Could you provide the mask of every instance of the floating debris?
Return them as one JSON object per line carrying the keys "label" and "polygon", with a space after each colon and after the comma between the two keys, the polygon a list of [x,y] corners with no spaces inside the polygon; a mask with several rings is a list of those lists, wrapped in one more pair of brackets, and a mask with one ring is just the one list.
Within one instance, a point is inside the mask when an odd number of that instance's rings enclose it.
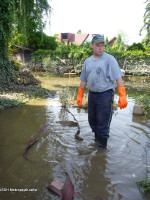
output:
{"label": "floating debris", "polygon": [[57,180],[56,179],[52,181],[53,182],[49,184],[48,189],[54,192],[59,195],[62,199],[63,200],[72,200],[73,197],[77,195],[77,194],[74,193],[74,185],[73,185],[68,173],[66,173],[67,177],[65,183],[63,183]]}
{"label": "floating debris", "polygon": [[64,187],[64,183],[61,182],[56,179],[52,181],[52,182],[48,187],[48,189],[54,192],[60,196],[61,198],[62,196],[62,192]]}
{"label": "floating debris", "polygon": [[65,173],[67,174],[67,176],[64,186],[62,193],[62,200],[71,200],[74,196],[74,185],[73,185],[71,180],[68,174],[69,173]]}

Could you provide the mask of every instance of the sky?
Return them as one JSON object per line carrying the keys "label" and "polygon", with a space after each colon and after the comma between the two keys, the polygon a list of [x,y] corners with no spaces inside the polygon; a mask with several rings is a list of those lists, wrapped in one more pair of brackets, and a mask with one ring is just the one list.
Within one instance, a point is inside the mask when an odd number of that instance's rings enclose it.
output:
{"label": "sky", "polygon": [[49,3],[52,8],[50,20],[50,28],[48,25],[44,32],[48,35],[54,36],[54,34],[67,33],[77,33],[78,30],[81,30],[82,33],[97,34],[102,34],[106,37],[107,36],[109,40],[118,35],[118,33],[123,32],[125,36],[125,42],[130,45],[134,43],[140,42],[145,37],[145,33],[143,31],[141,36],[139,36],[139,32],[143,24],[143,18],[145,11],[146,3],[145,5],[145,0],[49,0]]}

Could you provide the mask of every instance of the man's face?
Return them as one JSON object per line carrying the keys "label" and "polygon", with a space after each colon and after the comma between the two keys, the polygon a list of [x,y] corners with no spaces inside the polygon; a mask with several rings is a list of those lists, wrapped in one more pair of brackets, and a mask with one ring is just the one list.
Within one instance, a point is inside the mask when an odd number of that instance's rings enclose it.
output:
{"label": "man's face", "polygon": [[91,46],[92,50],[93,48],[93,55],[98,57],[101,56],[104,50],[104,42],[101,42],[97,43],[92,43]]}

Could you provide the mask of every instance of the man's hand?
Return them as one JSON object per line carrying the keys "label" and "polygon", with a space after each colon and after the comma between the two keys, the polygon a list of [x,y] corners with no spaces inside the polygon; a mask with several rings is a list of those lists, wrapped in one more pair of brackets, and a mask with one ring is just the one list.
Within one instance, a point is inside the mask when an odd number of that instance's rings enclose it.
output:
{"label": "man's hand", "polygon": [[120,107],[120,109],[127,107],[128,102],[127,102],[125,88],[124,86],[122,87],[118,87],[119,97],[118,103],[118,107]]}
{"label": "man's hand", "polygon": [[77,98],[77,103],[79,107],[82,107],[82,102],[84,90],[83,88],[79,88]]}

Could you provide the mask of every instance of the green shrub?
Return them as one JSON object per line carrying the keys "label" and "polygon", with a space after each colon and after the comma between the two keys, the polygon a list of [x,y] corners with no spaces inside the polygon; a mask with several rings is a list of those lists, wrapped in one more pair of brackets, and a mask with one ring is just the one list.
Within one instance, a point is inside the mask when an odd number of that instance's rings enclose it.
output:
{"label": "green shrub", "polygon": [[0,96],[0,110],[2,110],[8,108],[17,107],[23,105],[23,102],[22,101],[14,100],[16,99],[11,99],[1,98]]}
{"label": "green shrub", "polygon": [[11,58],[11,63],[14,69],[14,70],[19,71],[20,68],[22,64],[16,60],[12,57]]}
{"label": "green shrub", "polygon": [[59,59],[53,60],[49,58],[50,59],[46,59],[44,63],[44,68],[48,73],[56,75],[60,75],[64,74],[65,70],[66,70],[66,66],[61,63]]}
{"label": "green shrub", "polygon": [[43,62],[44,58],[49,58],[51,56],[52,52],[52,50],[45,50],[39,49],[39,50],[32,53],[32,59],[29,65],[31,70],[34,71],[43,71],[44,69]]}
{"label": "green shrub", "polygon": [[[49,58],[53,60],[61,59],[65,59],[67,61],[66,70],[73,72],[77,73],[77,74],[81,73],[82,68],[85,60],[87,58],[93,54],[92,49],[90,46],[90,42],[83,45],[78,46],[74,44],[72,44],[58,43],[57,49],[53,50],[41,50],[41,49],[37,51],[32,54],[32,65],[35,70],[40,68],[43,69],[43,62],[45,58]],[[144,51],[140,50],[136,51],[121,51],[121,49],[117,50],[119,49],[105,47],[105,52],[110,54],[114,56],[117,60],[121,69],[124,65],[128,66],[126,69],[129,67],[129,71],[130,70],[136,66],[140,66],[145,65],[149,66],[150,64],[150,51],[148,50]]]}
{"label": "green shrub", "polygon": [[143,43],[133,43],[132,45],[128,46],[127,50],[130,51],[136,51],[140,50],[145,51],[145,49],[143,45],[141,44]]}
{"label": "green shrub", "polygon": [[28,38],[28,42],[27,43],[26,39],[23,34],[16,34],[14,38],[11,40],[11,44],[15,45],[19,45],[24,46],[29,48],[34,49],[54,50],[57,48],[58,44],[56,41],[56,37],[52,36],[48,36],[43,32],[44,33],[38,32],[32,32]]}

